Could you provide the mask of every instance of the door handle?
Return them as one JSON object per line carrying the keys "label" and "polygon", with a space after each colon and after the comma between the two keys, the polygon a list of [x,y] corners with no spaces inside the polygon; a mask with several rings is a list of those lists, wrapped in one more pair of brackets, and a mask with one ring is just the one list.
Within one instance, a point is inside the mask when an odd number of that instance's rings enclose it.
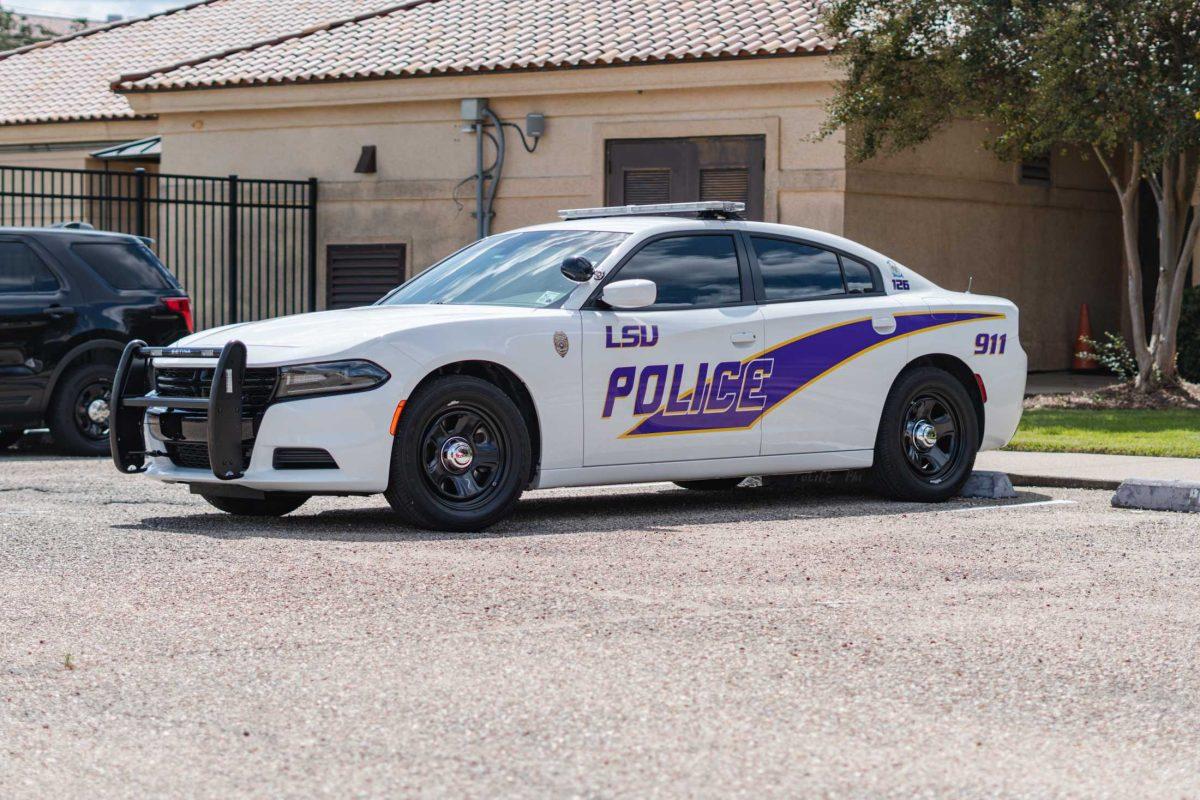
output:
{"label": "door handle", "polygon": [[881,335],[887,335],[895,332],[897,325],[895,317],[891,315],[884,315],[882,316],[876,316],[872,318],[872,326],[875,332]]}
{"label": "door handle", "polygon": [[733,344],[738,345],[753,344],[757,338],[755,333],[751,332],[736,332],[731,335],[730,340]]}
{"label": "door handle", "polygon": [[53,318],[61,318],[73,315],[76,313],[75,309],[71,307],[59,306],[56,305],[45,308],[41,311],[43,315]]}

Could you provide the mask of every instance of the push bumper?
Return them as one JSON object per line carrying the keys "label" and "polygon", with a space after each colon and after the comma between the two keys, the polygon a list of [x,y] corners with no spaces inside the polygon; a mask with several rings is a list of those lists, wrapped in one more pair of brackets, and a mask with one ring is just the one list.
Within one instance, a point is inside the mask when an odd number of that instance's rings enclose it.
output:
{"label": "push bumper", "polygon": [[[220,349],[202,348],[148,347],[144,341],[136,340],[128,344],[122,354],[114,380],[111,404],[110,445],[114,462],[120,472],[129,473],[145,472],[147,456],[167,455],[163,452],[147,450],[144,424],[147,408],[162,408],[205,413],[204,434],[210,469],[216,478],[223,481],[235,480],[244,476],[247,465],[242,444],[244,429],[242,390],[246,365],[246,347],[239,341],[230,341]],[[160,396],[150,390],[150,366],[154,358],[217,359],[208,397],[182,397]]]}

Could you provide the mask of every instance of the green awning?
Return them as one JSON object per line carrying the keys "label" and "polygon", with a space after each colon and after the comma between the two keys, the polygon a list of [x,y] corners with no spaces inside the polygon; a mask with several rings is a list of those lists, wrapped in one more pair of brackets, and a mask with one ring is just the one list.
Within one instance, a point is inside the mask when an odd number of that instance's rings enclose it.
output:
{"label": "green awning", "polygon": [[151,161],[157,162],[160,158],[161,152],[161,136],[154,136],[143,139],[120,144],[99,150],[91,153],[92,157],[102,160]]}

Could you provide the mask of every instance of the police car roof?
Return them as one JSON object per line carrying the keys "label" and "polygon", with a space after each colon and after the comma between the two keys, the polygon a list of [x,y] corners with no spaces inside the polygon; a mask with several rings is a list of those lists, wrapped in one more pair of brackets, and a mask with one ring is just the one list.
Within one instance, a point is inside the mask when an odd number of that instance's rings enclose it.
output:
{"label": "police car roof", "polygon": [[846,238],[815,229],[772,223],[737,220],[718,220],[656,215],[643,216],[622,216],[574,219],[525,227],[517,231],[558,230],[608,231],[635,234],[640,238],[665,233],[695,231],[740,230],[750,234],[765,234],[802,240],[841,251],[875,263],[882,268],[888,260],[887,256]]}
{"label": "police car roof", "polygon": [[120,232],[68,227],[52,227],[48,226],[40,227],[0,226],[0,234],[30,234],[60,236],[137,240],[135,235]]}

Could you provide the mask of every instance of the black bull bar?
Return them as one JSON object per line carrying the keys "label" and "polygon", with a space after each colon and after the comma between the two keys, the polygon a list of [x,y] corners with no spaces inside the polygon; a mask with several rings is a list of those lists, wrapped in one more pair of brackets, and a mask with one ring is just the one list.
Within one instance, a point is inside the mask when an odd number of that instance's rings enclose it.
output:
{"label": "black bull bar", "polygon": [[[243,384],[247,358],[245,345],[239,341],[230,341],[221,348],[151,347],[141,340],[133,340],[124,348],[114,379],[110,405],[110,447],[115,465],[123,473],[145,472],[145,460],[148,455],[166,455],[147,451],[143,426],[146,410],[153,407],[205,412],[207,416],[207,448],[211,470],[219,480],[233,480],[243,476],[246,468],[242,447]],[[159,396],[151,390],[149,368],[155,358],[217,359],[208,398]]]}

